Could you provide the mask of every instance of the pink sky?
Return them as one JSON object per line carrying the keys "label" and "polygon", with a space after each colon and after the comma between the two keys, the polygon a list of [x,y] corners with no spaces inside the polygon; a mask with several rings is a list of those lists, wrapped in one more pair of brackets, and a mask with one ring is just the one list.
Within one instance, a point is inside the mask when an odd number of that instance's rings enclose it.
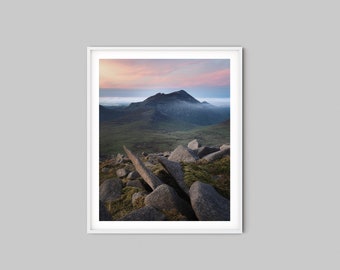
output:
{"label": "pink sky", "polygon": [[113,59],[100,59],[100,88],[127,89],[143,89],[166,88],[178,88],[213,87],[229,87],[230,83],[230,64],[228,59],[198,59],[182,60],[172,59],[168,60],[164,59],[147,60]]}

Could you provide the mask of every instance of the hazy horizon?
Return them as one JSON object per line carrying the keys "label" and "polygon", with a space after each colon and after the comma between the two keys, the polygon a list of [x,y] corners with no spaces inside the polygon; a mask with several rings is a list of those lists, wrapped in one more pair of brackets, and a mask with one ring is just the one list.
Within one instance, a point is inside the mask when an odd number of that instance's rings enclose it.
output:
{"label": "hazy horizon", "polygon": [[[134,102],[141,102],[149,97],[158,94],[156,93],[161,93],[168,94],[176,91],[183,90],[179,89],[158,91],[147,90],[143,91],[139,90],[131,90],[127,91],[123,89],[100,89],[99,96],[99,104],[105,106],[127,106]],[[203,94],[203,92],[197,96],[192,95],[189,91],[185,90],[188,94],[192,96],[196,99],[201,102],[207,102],[215,106],[222,107],[230,107],[230,99],[227,94],[218,96],[208,96]]]}

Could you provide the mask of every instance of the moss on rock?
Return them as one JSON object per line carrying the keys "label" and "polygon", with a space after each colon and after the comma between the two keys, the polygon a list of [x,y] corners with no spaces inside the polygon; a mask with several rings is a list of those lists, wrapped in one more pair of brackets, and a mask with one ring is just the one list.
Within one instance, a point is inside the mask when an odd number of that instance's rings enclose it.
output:
{"label": "moss on rock", "polygon": [[230,160],[229,156],[213,162],[209,162],[200,161],[196,163],[181,163],[184,171],[184,180],[189,188],[195,181],[200,181],[212,185],[216,190],[218,192],[223,196],[230,199]]}
{"label": "moss on rock", "polygon": [[136,203],[134,207],[132,204],[132,195],[137,192],[141,190],[140,189],[133,187],[128,186],[124,188],[123,188],[121,197],[117,200],[113,202],[107,203],[106,206],[111,215],[113,220],[117,220],[123,217],[132,211],[140,208],[144,206],[144,202],[142,199],[137,205]]}

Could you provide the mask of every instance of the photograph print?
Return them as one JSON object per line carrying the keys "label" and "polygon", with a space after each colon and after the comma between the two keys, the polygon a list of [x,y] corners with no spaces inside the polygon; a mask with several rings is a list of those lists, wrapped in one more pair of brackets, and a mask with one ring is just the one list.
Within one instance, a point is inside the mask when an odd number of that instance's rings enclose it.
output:
{"label": "photograph print", "polygon": [[237,150],[231,144],[231,107],[233,106],[231,96],[231,77],[232,71],[230,58],[191,58],[174,58],[175,54],[172,58],[142,58],[98,57],[97,66],[97,86],[98,126],[97,193],[98,222],[102,224],[123,224],[128,222],[175,223],[192,224],[193,222],[202,224],[206,221],[227,223],[231,221],[233,209],[240,211],[231,205],[239,203],[235,200],[231,200],[232,195],[231,182],[241,179],[231,179],[232,156]]}

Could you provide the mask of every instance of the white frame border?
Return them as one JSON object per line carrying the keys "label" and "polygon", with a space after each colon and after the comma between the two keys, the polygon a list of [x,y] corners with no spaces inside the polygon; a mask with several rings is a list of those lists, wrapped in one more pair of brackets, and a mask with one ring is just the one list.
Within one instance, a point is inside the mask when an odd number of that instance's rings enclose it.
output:
{"label": "white frame border", "polygon": [[[242,86],[243,78],[243,51],[242,47],[88,47],[87,50],[87,233],[92,234],[239,234],[243,232],[243,156],[242,158],[243,150],[243,128],[242,120],[243,90]],[[104,58],[119,59],[193,59],[230,59],[230,86],[231,124],[230,128],[231,160],[231,221],[218,221],[214,222],[202,221],[190,221],[186,222],[162,221],[158,222],[148,221],[144,222],[138,221],[99,221],[99,213],[98,204],[93,202],[99,201],[99,166],[98,162],[99,156],[95,157],[93,153],[99,153],[99,125],[98,121],[99,113],[99,60]]]}

